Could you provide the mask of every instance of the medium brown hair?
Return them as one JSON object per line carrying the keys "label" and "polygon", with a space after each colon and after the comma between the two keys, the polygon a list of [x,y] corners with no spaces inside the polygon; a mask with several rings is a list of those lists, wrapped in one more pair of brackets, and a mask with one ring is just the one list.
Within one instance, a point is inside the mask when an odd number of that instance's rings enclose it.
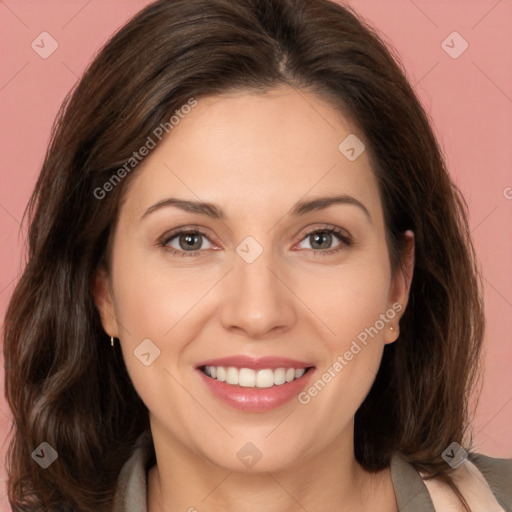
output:
{"label": "medium brown hair", "polygon": [[[469,394],[476,380],[484,326],[481,285],[467,222],[467,206],[449,176],[428,117],[407,80],[402,64],[392,48],[350,8],[324,0],[160,0],[147,6],[115,34],[95,58],[72,93],[67,96],[57,118],[41,172],[25,213],[30,221],[28,262],[10,300],[5,322],[6,395],[15,421],[8,455],[9,499],[15,512],[78,510],[85,512],[109,511],[118,474],[140,433],[149,428],[147,409],[131,383],[118,345],[112,349],[95,306],[91,289],[94,273],[102,264],[109,268],[109,245],[125,188],[137,171],[136,167],[100,200],[94,194],[147,140],[152,131],[189,100],[236,90],[263,92],[282,85],[317,94],[337,108],[360,129],[379,185],[393,270],[399,267],[405,229],[415,233],[415,267],[408,306],[400,322],[399,340],[386,346],[374,385],[355,416],[355,456],[364,468],[373,472],[389,466],[391,456],[398,451],[419,470],[444,479],[461,496],[450,478],[451,469],[440,455],[454,440],[467,449]],[[32,460],[31,453],[44,440],[57,450],[59,458],[44,471]]]}

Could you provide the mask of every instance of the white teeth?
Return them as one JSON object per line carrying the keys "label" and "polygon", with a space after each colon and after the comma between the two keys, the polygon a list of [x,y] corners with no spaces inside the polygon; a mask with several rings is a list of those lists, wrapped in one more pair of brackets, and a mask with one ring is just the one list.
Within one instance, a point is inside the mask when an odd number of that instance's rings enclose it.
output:
{"label": "white teeth", "polygon": [[234,385],[238,385],[239,383],[239,372],[237,368],[233,367],[228,367],[226,371],[226,382],[229,384]]}
{"label": "white teeth", "polygon": [[216,367],[216,369],[217,377],[216,375],[217,380],[221,381],[222,382],[226,381],[226,371],[224,367]]}
{"label": "white teeth", "polygon": [[[255,387],[256,381],[256,374],[255,370],[250,369],[246,368],[241,368],[238,373],[238,385],[245,387]],[[230,383],[232,382],[227,382]]]}
{"label": "white teeth", "polygon": [[275,383],[274,371],[270,369],[261,369],[257,371],[256,378],[256,387],[263,388],[272,387]]}
{"label": "white teeth", "polygon": [[286,369],[284,368],[279,368],[275,370],[274,371],[274,384],[276,385],[280,385],[285,383],[286,381]]}
{"label": "white teeth", "polygon": [[215,366],[204,366],[204,373],[209,376],[219,381],[234,385],[245,387],[269,388],[275,385],[281,385],[299,378],[305,373],[306,369],[302,368],[298,369],[290,368],[265,369],[255,370],[247,368],[243,368]]}

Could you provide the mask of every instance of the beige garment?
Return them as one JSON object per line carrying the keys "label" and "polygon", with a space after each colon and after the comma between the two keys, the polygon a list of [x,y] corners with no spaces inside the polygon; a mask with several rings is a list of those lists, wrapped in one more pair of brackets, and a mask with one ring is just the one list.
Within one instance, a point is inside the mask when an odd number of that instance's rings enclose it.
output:
{"label": "beige garment", "polygon": [[[464,487],[471,490],[473,512],[512,512],[512,459],[498,459],[475,453],[469,453],[469,459],[457,470]],[[391,473],[398,505],[399,512],[459,512],[460,508],[457,501],[450,498],[451,493],[440,487],[434,487],[430,481],[426,484],[416,469],[397,454],[391,459]],[[154,450],[150,430],[140,436],[129,459],[124,465],[119,476],[113,512],[147,512],[147,472],[155,462]],[[433,500],[428,490],[432,490]]]}

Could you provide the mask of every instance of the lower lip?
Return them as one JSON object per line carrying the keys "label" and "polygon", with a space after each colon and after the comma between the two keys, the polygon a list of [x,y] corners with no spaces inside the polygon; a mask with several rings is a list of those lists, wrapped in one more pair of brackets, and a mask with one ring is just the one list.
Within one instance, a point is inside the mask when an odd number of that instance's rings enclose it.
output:
{"label": "lower lip", "polygon": [[215,396],[231,407],[244,411],[257,412],[267,411],[278,407],[288,402],[298,395],[303,390],[311,376],[314,372],[315,368],[310,368],[299,378],[281,385],[277,385],[267,388],[252,388],[229,384],[219,381],[208,376],[201,370],[197,369],[204,382],[212,393]]}

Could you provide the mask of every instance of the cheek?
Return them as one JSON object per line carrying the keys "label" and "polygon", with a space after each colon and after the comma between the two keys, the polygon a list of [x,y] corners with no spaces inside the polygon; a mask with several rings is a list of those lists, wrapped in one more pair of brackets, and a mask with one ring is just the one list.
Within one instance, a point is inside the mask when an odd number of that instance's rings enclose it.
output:
{"label": "cheek", "polygon": [[389,268],[386,261],[372,254],[368,254],[347,263],[322,269],[320,272],[303,274],[296,282],[297,294],[315,315],[327,328],[324,338],[328,343],[331,352],[345,351],[345,347],[362,332],[374,325],[387,310],[391,276]]}
{"label": "cheek", "polygon": [[394,311],[388,312],[388,294],[390,282],[390,270],[380,258],[372,257],[354,264],[338,267],[337,271],[332,270],[324,275],[312,275],[303,281],[304,285],[301,292],[308,306],[328,329],[322,328],[323,342],[319,347],[323,352],[323,357],[315,379],[304,395],[302,403],[316,402],[316,407],[321,409],[325,407],[339,418],[343,417],[346,421],[355,413],[371,387],[377,373],[382,355],[385,329],[390,325],[385,321],[393,319]]}
{"label": "cheek", "polygon": [[169,333],[177,323],[182,318],[197,304],[211,285],[207,273],[198,271],[172,268],[165,264],[165,260],[153,257],[147,257],[146,253],[135,254],[129,256],[119,257],[116,262],[115,276],[116,290],[116,316],[126,330],[126,339],[153,338],[157,340],[164,340],[169,337]]}
{"label": "cheek", "polygon": [[[173,336],[172,328],[183,314],[183,304],[180,292],[180,287],[175,280],[171,283],[163,269],[156,268],[143,257],[137,257],[133,253],[129,256],[121,256],[115,262],[114,277],[117,321],[120,326],[120,340],[124,361],[133,386],[150,412],[160,411],[164,403],[168,404],[169,413],[173,411],[173,407],[179,407],[182,399],[179,387],[171,376],[175,374],[171,362],[177,359],[180,349],[179,340]],[[168,401],[169,395],[173,397],[172,403]]]}
{"label": "cheek", "polygon": [[[219,271],[198,268],[173,268],[162,258],[150,258],[143,252],[123,250],[120,244],[116,255],[113,275],[116,301],[116,316],[120,329],[121,344],[126,365],[135,387],[143,399],[148,405],[156,391],[163,388],[161,379],[167,379],[168,374],[162,373],[164,369],[174,373],[184,351],[202,325],[198,315],[204,314],[204,298],[209,289],[219,280]],[[150,352],[149,361],[154,360],[148,366],[144,365],[139,356]],[[171,380],[166,385],[173,386]]]}

